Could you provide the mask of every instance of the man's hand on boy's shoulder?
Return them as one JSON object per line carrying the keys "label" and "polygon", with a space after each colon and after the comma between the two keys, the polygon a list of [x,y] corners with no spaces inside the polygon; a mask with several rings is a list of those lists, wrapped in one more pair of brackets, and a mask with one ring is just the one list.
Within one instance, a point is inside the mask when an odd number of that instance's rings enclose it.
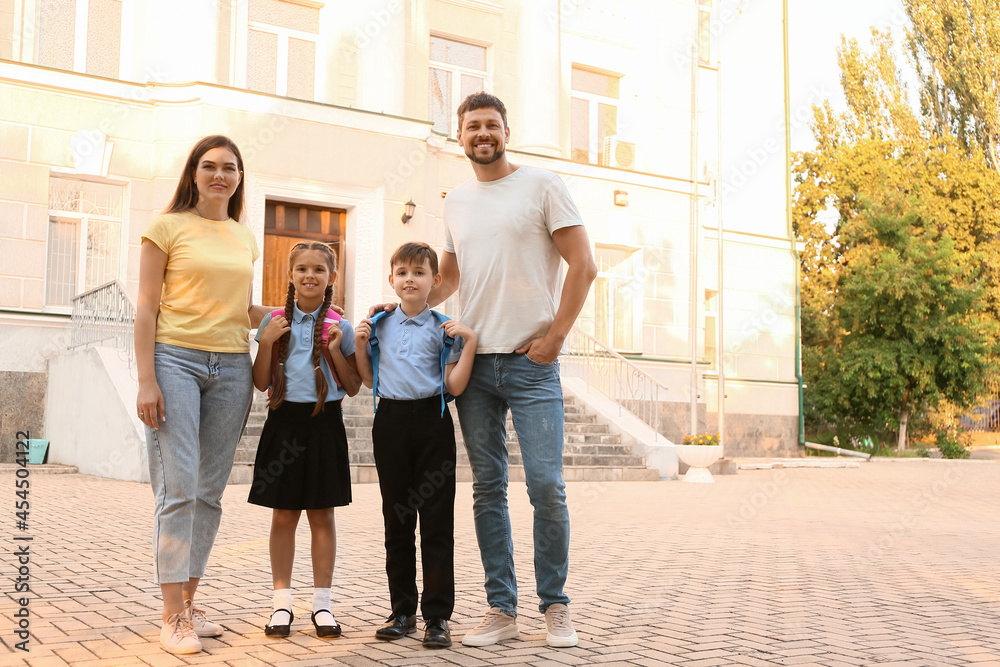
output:
{"label": "man's hand on boy's shoulder", "polygon": [[394,302],[379,304],[374,305],[369,309],[368,316],[369,319],[375,316],[377,313],[385,311],[386,312],[392,312],[396,308],[398,304]]}
{"label": "man's hand on boy's shoulder", "polygon": [[467,343],[478,340],[477,334],[467,325],[457,320],[447,320],[439,326],[445,330],[447,335],[452,337],[459,336],[463,338]]}

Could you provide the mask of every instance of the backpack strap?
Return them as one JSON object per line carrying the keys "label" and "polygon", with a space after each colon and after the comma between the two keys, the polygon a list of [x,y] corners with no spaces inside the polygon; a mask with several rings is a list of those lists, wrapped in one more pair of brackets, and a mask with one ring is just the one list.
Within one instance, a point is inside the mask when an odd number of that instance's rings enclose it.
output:
{"label": "backpack strap", "polygon": [[377,402],[379,363],[380,352],[376,329],[377,322],[389,314],[383,311],[374,315],[371,319],[371,333],[369,339],[369,343],[371,347],[370,357],[373,371],[373,381],[372,385],[373,397],[373,413],[377,411]]}
{"label": "backpack strap", "polygon": [[[440,357],[440,361],[441,383],[440,387],[441,403],[441,413],[443,417],[446,408],[446,404],[455,398],[446,392],[444,378],[448,358],[455,341],[454,337],[450,336],[446,336]],[[450,319],[446,316],[436,311],[430,310],[439,326]]]}
{"label": "backpack strap", "polygon": [[327,362],[334,380],[338,388],[342,386],[337,375],[333,362],[332,355],[328,347],[329,335],[329,331],[332,326],[338,326],[341,319],[339,314],[331,308],[327,312],[323,323],[322,334],[322,353]]}

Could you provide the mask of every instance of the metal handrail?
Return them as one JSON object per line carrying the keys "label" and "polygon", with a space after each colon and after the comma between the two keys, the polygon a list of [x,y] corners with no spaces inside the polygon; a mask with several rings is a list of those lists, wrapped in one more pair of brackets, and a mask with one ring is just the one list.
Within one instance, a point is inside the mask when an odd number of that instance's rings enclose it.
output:
{"label": "metal handrail", "polygon": [[115,348],[124,352],[127,358],[129,369],[134,365],[134,332],[135,307],[131,302],[120,282],[114,280],[73,297],[73,309],[71,321],[71,341],[69,347],[72,348],[112,340]]}
{"label": "metal handrail", "polygon": [[614,401],[619,406],[619,415],[624,410],[634,415],[655,431],[660,432],[659,401],[661,392],[666,393],[669,388],[614,350],[575,325],[567,339],[567,353],[563,358],[563,367],[567,375],[580,377],[588,387]]}

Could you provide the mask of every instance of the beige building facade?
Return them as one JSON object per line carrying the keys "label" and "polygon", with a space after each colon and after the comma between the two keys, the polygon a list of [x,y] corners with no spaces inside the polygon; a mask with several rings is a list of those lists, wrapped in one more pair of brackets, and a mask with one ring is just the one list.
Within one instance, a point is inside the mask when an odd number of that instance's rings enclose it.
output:
{"label": "beige building facade", "polygon": [[[690,432],[691,391],[697,392],[696,430],[716,429],[719,358],[725,371],[726,446],[728,454],[795,454],[800,436],[795,263],[787,220],[783,31],[781,2],[711,0],[360,0],[350,3],[284,0],[0,0],[0,460],[11,460],[16,429],[42,438],[63,415],[51,399],[50,365],[69,350],[74,296],[116,280],[135,302],[141,233],[170,199],[189,148],[205,134],[227,134],[240,146],[245,159],[249,225],[264,253],[255,268],[254,294],[268,303],[281,302],[286,249],[297,239],[315,238],[332,244],[341,260],[339,301],[355,323],[371,304],[390,297],[388,257],[401,242],[418,239],[443,247],[442,196],[473,174],[456,139],[456,107],[464,96],[479,89],[495,93],[508,104],[511,161],[552,170],[563,178],[583,214],[601,272],[577,325],[663,383],[661,434],[676,442]],[[724,221],[722,310],[719,304],[719,218]],[[401,221],[408,201],[416,204],[412,219]],[[443,308],[457,315],[455,299]]]}

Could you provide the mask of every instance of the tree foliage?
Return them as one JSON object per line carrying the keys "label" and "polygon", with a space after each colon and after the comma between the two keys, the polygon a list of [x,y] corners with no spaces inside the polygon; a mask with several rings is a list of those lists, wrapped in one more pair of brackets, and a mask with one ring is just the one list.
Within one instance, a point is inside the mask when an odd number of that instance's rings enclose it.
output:
{"label": "tree foliage", "polygon": [[[996,67],[1000,53],[958,82],[952,67],[974,67],[965,56],[949,58],[942,35],[959,45],[970,37],[949,33],[960,5],[975,13],[976,0],[933,2],[938,12],[927,2],[904,0],[913,24],[907,36],[921,86],[919,111],[912,105],[895,59],[891,35],[873,29],[872,49],[866,52],[855,40],[842,40],[838,53],[847,110],[837,114],[829,102],[814,108],[815,150],[796,155],[793,225],[806,250],[801,254],[803,368],[807,383],[807,420],[835,424],[861,435],[897,428],[903,444],[908,416],[933,408],[943,400],[963,406],[974,400],[992,366],[1000,301],[1000,180],[990,148],[991,117],[988,104],[977,97],[989,88],[980,75]],[[983,57],[1000,42],[976,50]],[[983,7],[983,13],[997,14],[997,9]]]}
{"label": "tree foliage", "polygon": [[935,134],[955,136],[965,150],[971,152],[980,151],[993,169],[1000,169],[1000,50],[1000,13],[995,0],[904,0],[904,9],[910,23],[907,32],[907,44],[921,85],[920,94],[921,109],[928,119]]}

